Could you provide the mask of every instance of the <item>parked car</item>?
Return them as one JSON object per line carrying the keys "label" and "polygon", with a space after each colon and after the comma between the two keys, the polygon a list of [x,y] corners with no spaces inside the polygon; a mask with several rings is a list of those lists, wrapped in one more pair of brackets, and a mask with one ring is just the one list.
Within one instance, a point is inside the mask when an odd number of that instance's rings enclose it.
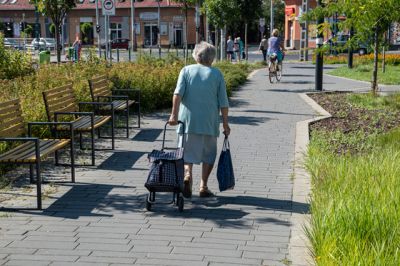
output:
{"label": "parked car", "polygon": [[5,48],[14,48],[15,50],[16,42],[13,40],[8,38],[4,38],[4,44]]}
{"label": "parked car", "polygon": [[44,44],[45,49],[48,50],[55,50],[56,44],[56,42],[54,38],[40,38],[40,39]]}
{"label": "parked car", "polygon": [[[129,44],[130,40],[128,39],[118,38],[120,39],[115,39],[110,42],[111,46],[111,49],[124,49],[128,50],[129,48]],[[105,44],[104,42],[101,46],[102,49],[105,49]]]}
{"label": "parked car", "polygon": [[[328,40],[324,42],[324,46],[330,55],[331,54],[335,54],[347,52],[347,43],[349,40],[349,35],[347,34],[339,34],[335,37],[332,37],[328,39]],[[371,50],[368,44],[360,42],[359,41],[354,49],[354,52],[358,52],[359,54],[360,55],[364,55],[371,52]]]}
{"label": "parked car", "polygon": [[34,38],[31,43],[31,46],[36,50],[44,50],[45,48],[45,43],[43,42],[43,38],[37,39],[39,38]]}

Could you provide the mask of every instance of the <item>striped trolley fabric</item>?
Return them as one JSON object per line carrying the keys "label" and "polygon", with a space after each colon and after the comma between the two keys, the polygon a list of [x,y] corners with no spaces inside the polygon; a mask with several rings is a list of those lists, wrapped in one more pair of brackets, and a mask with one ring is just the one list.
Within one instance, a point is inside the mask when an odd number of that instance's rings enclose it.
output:
{"label": "striped trolley fabric", "polygon": [[148,177],[145,186],[149,191],[160,191],[158,192],[167,191],[165,192],[172,191],[181,190],[183,186],[184,170],[183,152],[183,148],[178,148],[171,151],[157,150],[153,150],[148,156],[149,161],[152,163]]}

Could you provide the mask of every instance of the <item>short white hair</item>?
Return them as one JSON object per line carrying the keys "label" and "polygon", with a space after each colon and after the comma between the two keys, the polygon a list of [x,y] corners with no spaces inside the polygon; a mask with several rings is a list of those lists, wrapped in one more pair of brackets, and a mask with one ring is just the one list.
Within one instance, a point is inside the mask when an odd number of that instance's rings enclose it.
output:
{"label": "short white hair", "polygon": [[203,42],[197,43],[195,47],[192,54],[193,57],[196,62],[204,65],[208,65],[208,66],[212,64],[215,58],[216,54],[216,48],[212,45],[206,42],[202,41]]}

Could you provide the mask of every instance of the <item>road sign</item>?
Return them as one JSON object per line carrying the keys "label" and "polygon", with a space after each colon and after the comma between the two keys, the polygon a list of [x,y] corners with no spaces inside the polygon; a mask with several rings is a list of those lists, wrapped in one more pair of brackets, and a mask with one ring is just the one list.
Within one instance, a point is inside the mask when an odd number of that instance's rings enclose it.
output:
{"label": "road sign", "polygon": [[264,33],[265,29],[265,26],[261,26],[260,24],[259,29],[259,30],[261,34]]}
{"label": "road sign", "polygon": [[114,16],[115,14],[115,0],[103,0],[102,5],[102,14],[105,16]]}
{"label": "road sign", "polygon": [[261,27],[265,26],[265,18],[260,18],[259,21],[260,28]]}

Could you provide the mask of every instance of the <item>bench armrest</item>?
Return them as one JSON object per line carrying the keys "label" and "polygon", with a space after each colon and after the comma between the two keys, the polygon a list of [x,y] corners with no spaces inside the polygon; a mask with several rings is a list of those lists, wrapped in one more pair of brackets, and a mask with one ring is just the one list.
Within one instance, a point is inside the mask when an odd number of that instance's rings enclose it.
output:
{"label": "bench armrest", "polygon": [[116,99],[121,99],[128,100],[129,96],[128,98],[128,95],[112,95],[110,96],[97,96],[98,102],[101,102],[100,99],[103,98],[111,100]]}
{"label": "bench armrest", "polygon": [[[132,99],[138,102],[140,102],[141,94],[141,90],[139,89],[113,89],[112,92],[113,96],[119,96],[117,95],[122,94],[125,96],[128,96],[131,100],[131,97],[129,97],[131,94],[129,93],[134,93],[135,99]],[[114,94],[114,93],[118,93],[115,95]]]}
{"label": "bench armrest", "polygon": [[58,122],[54,121],[56,122],[28,122],[28,136],[31,137],[32,133],[32,127],[35,126],[51,126],[64,125],[68,125],[70,129],[71,134],[72,134],[71,136],[73,136],[73,130],[74,129],[73,124],[72,122]]}

